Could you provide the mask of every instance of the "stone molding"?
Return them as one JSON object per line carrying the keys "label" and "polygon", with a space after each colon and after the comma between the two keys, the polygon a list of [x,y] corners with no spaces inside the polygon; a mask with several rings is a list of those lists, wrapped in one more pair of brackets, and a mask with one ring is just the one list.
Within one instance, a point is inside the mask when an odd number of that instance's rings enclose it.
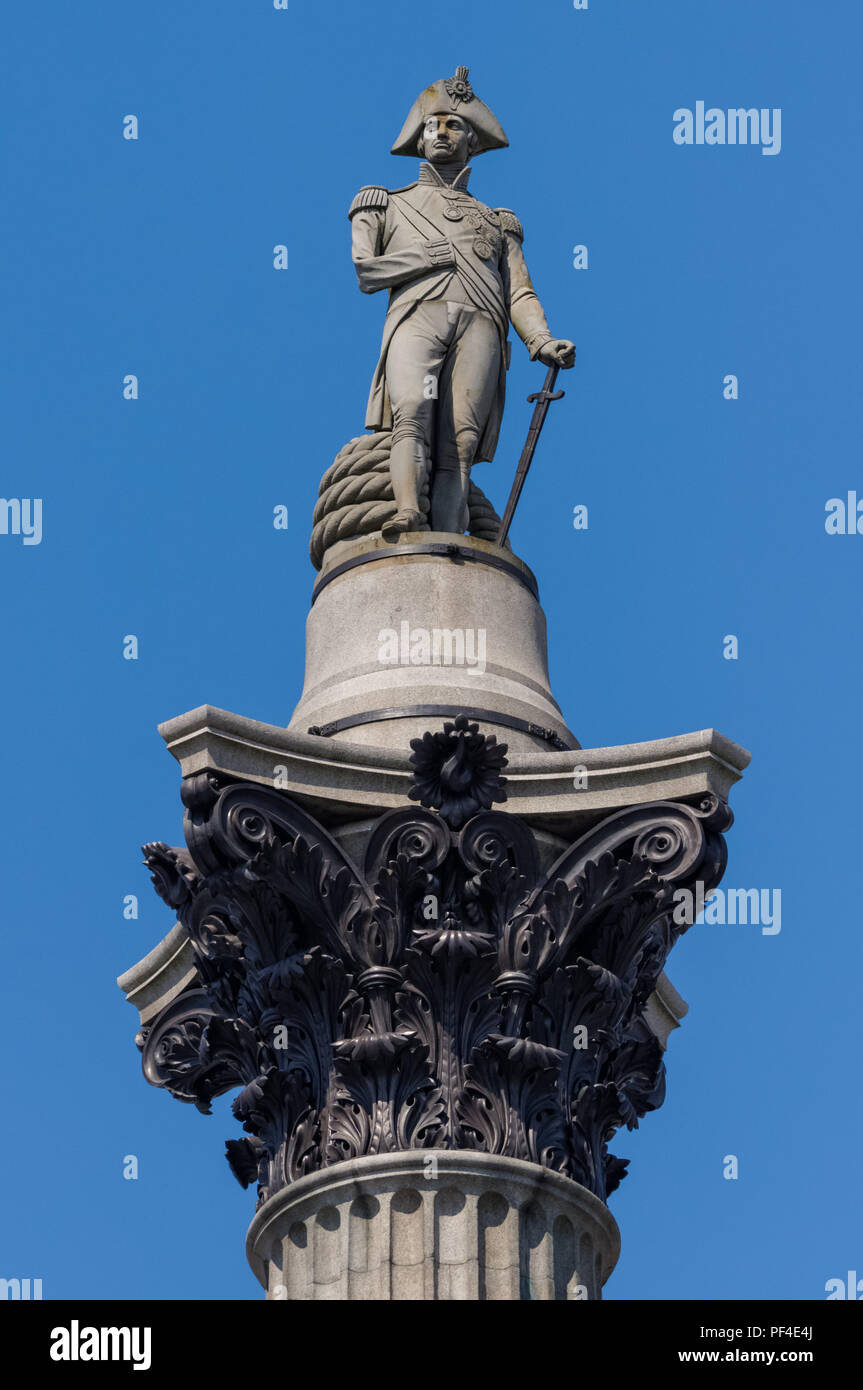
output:
{"label": "stone molding", "polygon": [[[405,803],[413,779],[406,749],[371,748],[346,741],[313,736],[254,720],[205,704],[160,725],[158,730],[186,778],[205,771],[273,787],[276,767],[285,769],[279,784],[322,816],[355,819],[393,809]],[[510,759],[507,772],[508,810],[566,835],[579,832],[616,810],[651,801],[689,799],[712,793],[724,801],[750,761],[749,752],[713,729],[633,744],[559,752],[540,750]],[[574,789],[574,768],[586,768],[587,787]]]}

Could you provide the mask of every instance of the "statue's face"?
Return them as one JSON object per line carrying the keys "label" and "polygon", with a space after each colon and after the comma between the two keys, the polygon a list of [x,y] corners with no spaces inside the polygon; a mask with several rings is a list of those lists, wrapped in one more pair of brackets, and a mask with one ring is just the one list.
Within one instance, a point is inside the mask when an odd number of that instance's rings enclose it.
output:
{"label": "statue's face", "polygon": [[426,120],[421,137],[421,145],[424,158],[431,163],[467,162],[471,148],[471,129],[467,121],[457,115],[446,112],[431,114]]}

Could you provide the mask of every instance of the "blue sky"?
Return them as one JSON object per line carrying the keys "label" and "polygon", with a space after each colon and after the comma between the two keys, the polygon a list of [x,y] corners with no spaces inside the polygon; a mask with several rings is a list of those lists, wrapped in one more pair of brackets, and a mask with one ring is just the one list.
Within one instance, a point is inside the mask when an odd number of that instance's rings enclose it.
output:
{"label": "blue sky", "polygon": [[[511,537],[535,572],[548,619],[553,691],[584,746],[626,743],[714,726],[753,751],[752,767],[736,790],[726,886],[782,889],[782,928],[696,926],[675,950],[667,972],[692,1009],[670,1046],[667,1103],[611,1147],[633,1164],[610,1205],[623,1230],[623,1252],[607,1298],[823,1298],[825,1281],[863,1264],[859,1194],[859,835],[860,583],[863,537],[825,534],[825,502],[863,487],[859,443],[859,58],[863,25],[852,7],[791,0],[657,1],[462,2],[451,14],[393,0],[295,0],[281,13],[267,0],[188,0],[176,7],[46,2],[6,17],[1,104],[7,169],[3,496],[44,499],[42,544],[0,534],[4,611],[4,964],[0,1015],[7,1139],[2,1146],[2,1276],[40,1277],[49,1297],[258,1298],[242,1249],[254,1201],[230,1176],[222,1143],[240,1132],[223,1097],[208,1120],[144,1084],[134,1043],[136,1016],[113,982],[173,925],[139,861],[144,840],[182,841],[178,770],[155,725],[204,701],[282,725],[299,697],[311,572],[306,546],[318,479],[344,441],[361,431],[385,304],[359,295],[349,255],[348,204],[361,183],[405,184],[417,166],[387,153],[418,90],[462,63],[507,130],[511,148],[476,160],[471,191],[523,218],[526,257],[555,334],[576,340],[579,361],[550,417]],[[675,145],[672,112],[696,104],[782,108],[782,150]],[[475,478],[503,506],[541,375],[516,341],[499,453]],[[572,508],[589,505],[589,530],[573,531]],[[589,270],[572,269],[573,245],[588,245]],[[140,919],[122,918],[127,893],[140,894]],[[123,400],[125,374],[139,376],[140,399]],[[272,269],[276,243],[289,246],[289,270]],[[139,1156],[139,1181],[122,1179],[127,1153]],[[139,660],[121,658],[127,633],[139,636]],[[275,505],[289,507],[289,530],[272,529]],[[121,138],[128,113],[139,116],[139,140]],[[726,374],[739,376],[739,400],[722,398]],[[734,1153],[741,1176],[723,1180],[723,1156]],[[739,637],[739,659],[723,659],[725,635]]]}

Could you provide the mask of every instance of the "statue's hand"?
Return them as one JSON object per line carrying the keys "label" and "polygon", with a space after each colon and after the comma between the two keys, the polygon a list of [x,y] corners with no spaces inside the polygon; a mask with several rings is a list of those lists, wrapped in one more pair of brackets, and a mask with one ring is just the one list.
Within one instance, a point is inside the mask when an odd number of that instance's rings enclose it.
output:
{"label": "statue's hand", "polygon": [[557,366],[564,369],[568,369],[574,366],[576,351],[575,345],[570,340],[558,340],[552,339],[544,345],[538,354],[538,360],[548,367]]}

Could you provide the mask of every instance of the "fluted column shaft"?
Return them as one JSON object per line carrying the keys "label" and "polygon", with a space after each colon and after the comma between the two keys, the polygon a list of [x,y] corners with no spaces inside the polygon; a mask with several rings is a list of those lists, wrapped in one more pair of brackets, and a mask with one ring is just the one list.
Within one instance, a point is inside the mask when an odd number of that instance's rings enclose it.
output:
{"label": "fluted column shaft", "polygon": [[606,1205],[578,1183],[524,1161],[468,1151],[427,1151],[363,1157],[302,1178],[264,1203],[251,1224],[247,1240],[247,1256],[270,1301],[507,1300],[598,1300],[619,1255],[619,1230]]}

